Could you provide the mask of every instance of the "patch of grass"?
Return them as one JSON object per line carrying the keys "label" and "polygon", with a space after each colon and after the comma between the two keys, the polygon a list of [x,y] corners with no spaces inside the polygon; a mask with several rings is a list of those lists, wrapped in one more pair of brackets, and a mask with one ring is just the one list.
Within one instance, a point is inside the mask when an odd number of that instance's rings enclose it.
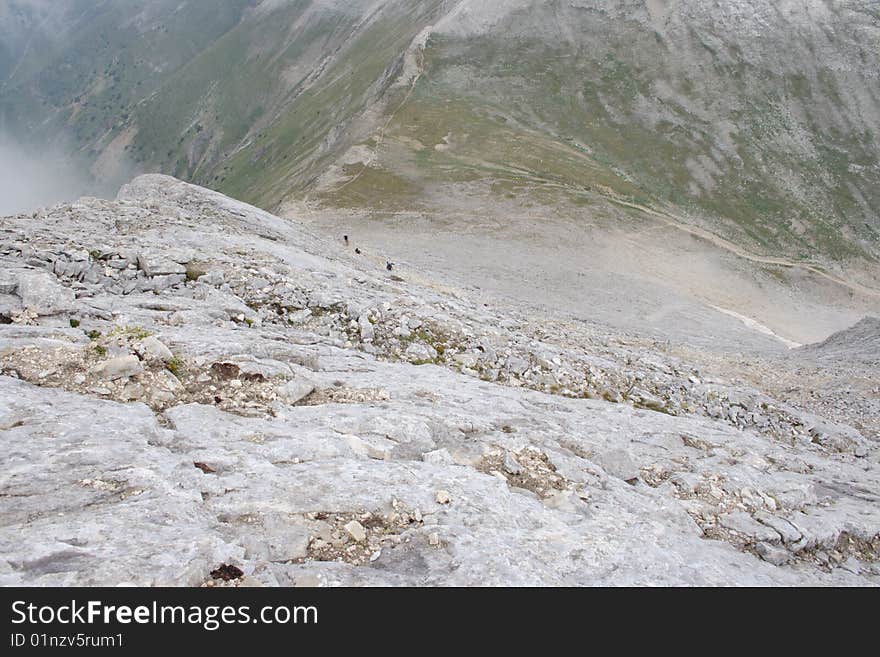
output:
{"label": "patch of grass", "polygon": [[186,280],[189,282],[194,282],[203,276],[207,275],[207,271],[201,266],[194,263],[188,263],[186,266]]}
{"label": "patch of grass", "polygon": [[108,337],[112,338],[117,337],[127,337],[136,340],[142,340],[152,336],[153,333],[140,327],[134,327],[124,326],[122,327],[118,327],[109,333]]}
{"label": "patch of grass", "polygon": [[70,327],[74,329],[79,328],[80,324],[79,320],[74,318],[70,318],[69,323]]}
{"label": "patch of grass", "polygon": [[166,365],[166,369],[172,374],[179,379],[184,375],[185,371],[185,365],[184,361],[179,358],[175,357],[170,360]]}
{"label": "patch of grass", "polygon": [[368,207],[380,210],[390,210],[409,209],[420,205],[421,189],[419,185],[394,172],[369,166],[357,165],[345,168],[345,174],[352,176],[352,181],[344,186],[337,192],[331,194],[334,204],[340,207]]}

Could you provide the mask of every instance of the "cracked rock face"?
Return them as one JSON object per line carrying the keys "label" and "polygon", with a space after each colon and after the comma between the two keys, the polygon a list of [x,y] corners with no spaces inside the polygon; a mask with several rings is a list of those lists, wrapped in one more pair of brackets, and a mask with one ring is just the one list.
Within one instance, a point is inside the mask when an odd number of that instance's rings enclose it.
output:
{"label": "cracked rock face", "polygon": [[[870,392],[861,403],[839,404],[845,374],[822,362],[822,345],[774,362],[751,361],[748,384],[715,356],[660,347],[654,342],[505,306],[490,307],[424,282],[399,264],[392,273],[288,222],[215,193],[160,176],[144,176],[123,189],[117,201],[86,199],[40,213],[3,219],[0,230],[0,432],[5,465],[0,474],[0,585],[632,585],[867,585],[880,583],[880,471]],[[814,371],[833,384],[811,405],[779,395],[779,381]],[[855,344],[872,343],[870,323],[859,326]],[[859,359],[865,381],[877,363]],[[844,335],[828,343],[839,354]]]}

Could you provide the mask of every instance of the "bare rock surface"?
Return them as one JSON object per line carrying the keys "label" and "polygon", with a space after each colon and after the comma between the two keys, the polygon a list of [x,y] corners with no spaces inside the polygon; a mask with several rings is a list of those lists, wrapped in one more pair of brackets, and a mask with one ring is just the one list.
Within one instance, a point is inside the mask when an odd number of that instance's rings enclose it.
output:
{"label": "bare rock surface", "polygon": [[506,305],[487,305],[398,265],[393,273],[289,222],[209,191],[160,176],[143,176],[124,188],[116,201],[90,199],[0,221],[0,432],[5,466],[0,474],[0,585],[202,585],[225,563],[263,585],[876,585],[880,580],[880,476],[876,427],[861,404],[844,405],[841,386],[816,387],[818,400],[786,395],[779,382],[788,375],[842,382],[846,376],[798,353],[751,359],[747,379],[742,364],[713,355]]}

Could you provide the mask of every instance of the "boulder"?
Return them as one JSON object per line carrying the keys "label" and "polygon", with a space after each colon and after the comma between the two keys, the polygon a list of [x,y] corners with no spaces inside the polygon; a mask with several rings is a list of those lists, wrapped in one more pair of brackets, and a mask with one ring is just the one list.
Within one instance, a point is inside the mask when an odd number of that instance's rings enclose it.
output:
{"label": "boulder", "polygon": [[167,363],[171,362],[174,358],[173,354],[169,348],[165,345],[155,336],[149,336],[141,341],[138,347],[138,351],[144,359],[149,362],[160,362]]}
{"label": "boulder", "polygon": [[640,471],[633,461],[629,453],[621,449],[616,449],[605,452],[597,457],[594,461],[609,475],[627,482],[634,482],[638,480],[640,476]]}
{"label": "boulder", "polygon": [[115,358],[105,361],[97,365],[91,370],[93,374],[106,380],[113,381],[130,378],[139,374],[143,373],[144,370],[140,360],[135,355],[129,355]]}
{"label": "boulder", "polygon": [[298,376],[296,379],[289,381],[279,388],[277,392],[280,399],[289,404],[293,405],[305,399],[315,391],[315,383],[306,379]]}
{"label": "boulder", "polygon": [[411,363],[424,363],[433,361],[438,357],[438,353],[432,346],[422,343],[414,343],[408,347],[405,353],[405,358]]}
{"label": "boulder", "polygon": [[60,284],[55,276],[46,272],[22,272],[18,277],[17,294],[21,299],[23,306],[41,316],[50,316],[73,310],[75,297],[73,291]]}
{"label": "boulder", "polygon": [[149,277],[176,275],[185,275],[187,271],[186,266],[164,257],[155,255],[142,253],[138,255],[137,260],[138,267]]}

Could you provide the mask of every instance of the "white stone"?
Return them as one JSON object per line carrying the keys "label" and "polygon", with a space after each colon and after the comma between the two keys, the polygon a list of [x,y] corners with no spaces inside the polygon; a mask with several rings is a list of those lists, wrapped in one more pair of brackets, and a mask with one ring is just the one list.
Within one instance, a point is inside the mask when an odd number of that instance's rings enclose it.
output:
{"label": "white stone", "polygon": [[144,356],[147,361],[160,361],[166,363],[172,362],[174,356],[170,349],[166,346],[155,336],[150,336],[140,341],[140,353]]}
{"label": "white stone", "polygon": [[431,346],[421,343],[414,343],[408,347],[405,353],[405,358],[412,363],[421,363],[434,361],[438,356],[437,351]]}
{"label": "white stone", "polygon": [[454,464],[454,459],[448,450],[446,448],[429,452],[423,454],[422,458],[424,462],[436,465],[449,465]]}
{"label": "white stone", "polygon": [[140,360],[135,355],[130,355],[111,359],[98,364],[91,370],[95,375],[101,378],[112,381],[129,378],[140,374],[144,371]]}
{"label": "white stone", "polygon": [[359,543],[365,542],[367,538],[367,533],[365,528],[360,522],[353,520],[345,525],[344,529],[352,539]]}
{"label": "white stone", "polygon": [[74,295],[73,291],[61,285],[55,277],[45,272],[26,272],[18,275],[17,294],[21,299],[22,304],[25,309],[31,310],[41,316],[53,315],[70,311],[74,305]]}
{"label": "white stone", "polygon": [[279,388],[277,392],[280,399],[291,405],[298,403],[312,394],[315,390],[315,385],[313,382],[301,377],[296,378],[296,379],[289,381]]}

